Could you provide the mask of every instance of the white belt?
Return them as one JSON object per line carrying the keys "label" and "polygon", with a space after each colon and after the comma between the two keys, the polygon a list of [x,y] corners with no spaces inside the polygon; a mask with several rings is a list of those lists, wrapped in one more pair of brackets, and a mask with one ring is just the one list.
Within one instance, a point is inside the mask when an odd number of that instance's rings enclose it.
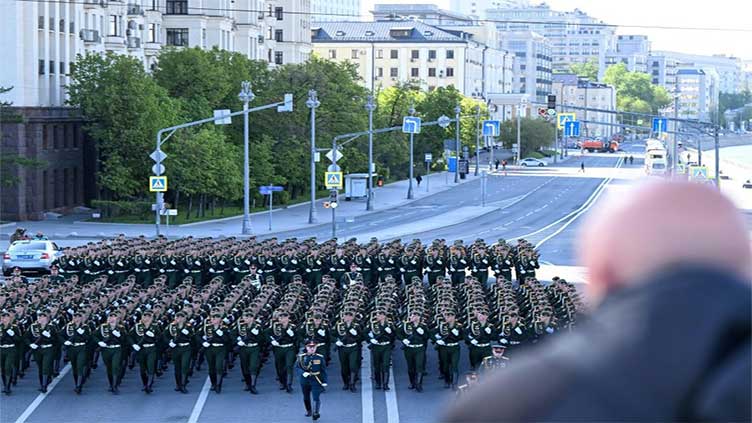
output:
{"label": "white belt", "polygon": [[491,344],[489,343],[483,343],[485,344],[480,344],[472,345],[470,346],[479,347],[487,347]]}
{"label": "white belt", "polygon": [[72,346],[82,346],[86,345],[86,342],[80,342],[76,343],[73,343]]}
{"label": "white belt", "polygon": [[282,344],[277,346],[277,348],[284,348],[291,347],[294,345],[291,343],[289,344]]}
{"label": "white belt", "polygon": [[190,342],[185,342],[187,343],[178,343],[177,346],[183,347],[191,345],[190,344]]}
{"label": "white belt", "polygon": [[383,346],[391,344],[391,342],[387,341],[385,342],[376,342],[375,345]]}
{"label": "white belt", "polygon": [[142,347],[145,348],[153,347],[157,344],[143,344]]}
{"label": "white belt", "polygon": [[452,342],[454,343],[445,343],[445,345],[441,345],[439,346],[451,347],[456,346],[459,344],[456,342]]}
{"label": "white belt", "polygon": [[211,346],[214,347],[223,347],[226,345],[223,343],[212,343]]}
{"label": "white belt", "polygon": [[424,347],[424,344],[410,344],[408,345],[407,346],[407,347],[412,348],[419,348]]}
{"label": "white belt", "polygon": [[246,344],[241,347],[255,347],[259,345],[258,343],[249,343],[251,344]]}
{"label": "white belt", "polygon": [[342,345],[343,346],[339,348],[348,347],[353,347],[357,345],[357,343],[353,343],[349,344],[346,344]]}
{"label": "white belt", "polygon": [[17,346],[14,344],[2,344],[1,346],[0,344],[0,348],[12,348]]}

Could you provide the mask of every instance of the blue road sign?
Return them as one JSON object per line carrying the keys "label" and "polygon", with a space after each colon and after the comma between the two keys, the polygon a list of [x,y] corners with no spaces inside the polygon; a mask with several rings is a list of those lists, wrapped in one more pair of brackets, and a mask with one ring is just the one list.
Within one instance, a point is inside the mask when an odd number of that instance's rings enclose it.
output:
{"label": "blue road sign", "polygon": [[704,180],[708,179],[708,172],[707,167],[703,166],[692,166],[688,169],[690,169],[690,178],[693,180]]}
{"label": "blue road sign", "polygon": [[410,134],[419,134],[421,127],[421,120],[419,117],[411,116],[404,116],[403,121],[402,132]]}
{"label": "blue road sign", "polygon": [[490,136],[495,137],[500,135],[500,121],[496,120],[484,120],[482,128],[482,136]]}
{"label": "blue road sign", "polygon": [[667,132],[668,127],[667,122],[667,118],[653,118],[652,123],[652,132],[657,133],[663,133]]}
{"label": "blue road sign", "polygon": [[267,195],[271,193],[271,192],[275,192],[284,191],[284,187],[280,186],[260,186],[259,189],[260,194],[265,195]]}
{"label": "blue road sign", "polygon": [[580,121],[564,121],[564,137],[580,137]]}

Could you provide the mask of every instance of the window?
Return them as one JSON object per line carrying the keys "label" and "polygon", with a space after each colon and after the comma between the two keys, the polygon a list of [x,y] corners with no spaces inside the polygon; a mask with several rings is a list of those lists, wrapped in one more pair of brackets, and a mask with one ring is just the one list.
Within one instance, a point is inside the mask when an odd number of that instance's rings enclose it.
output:
{"label": "window", "polygon": [[411,59],[419,59],[419,50],[411,50]]}
{"label": "window", "polygon": [[392,67],[391,69],[390,67],[390,77],[394,78],[398,77],[398,68],[396,68]]}
{"label": "window", "polygon": [[437,59],[436,58],[436,50],[429,50],[428,52],[428,56],[429,60]]}
{"label": "window", "polygon": [[121,30],[122,30],[120,25],[121,23],[120,17],[116,15],[110,15],[109,18],[109,30],[108,35],[113,36],[120,36],[121,34]]}
{"label": "window", "polygon": [[383,59],[383,51],[382,49],[378,49],[376,52],[376,58],[379,59]]}
{"label": "window", "polygon": [[419,77],[419,68],[411,68],[411,77],[415,78]]}
{"label": "window", "polygon": [[43,60],[39,60],[38,63],[38,74],[40,75],[44,75],[45,73],[45,61]]}
{"label": "window", "polygon": [[55,62],[54,60],[50,60],[49,63],[49,74],[54,74],[56,70],[55,67]]}
{"label": "window", "polygon": [[65,20],[60,18],[58,28],[59,26],[59,32],[65,33]]}
{"label": "window", "polygon": [[172,46],[188,46],[188,28],[169,28],[166,31],[167,40],[166,38],[166,44]]}
{"label": "window", "polygon": [[451,49],[446,51],[446,59],[454,59],[454,50]]}
{"label": "window", "polygon": [[390,50],[390,58],[393,59],[398,59],[399,57],[399,51],[395,49],[391,49],[393,50]]}
{"label": "window", "polygon": [[275,16],[277,20],[283,20],[283,16],[284,12],[283,11],[283,7],[276,7],[275,10]]}
{"label": "window", "polygon": [[446,76],[449,77],[454,77],[454,69],[450,67],[449,67],[447,68],[446,69]]}
{"label": "window", "polygon": [[329,59],[336,59],[336,49],[329,49]]}
{"label": "window", "polygon": [[358,59],[359,55],[359,50],[357,49],[352,49],[351,52],[351,58],[354,59]]}
{"label": "window", "polygon": [[63,61],[59,62],[59,72],[61,75],[65,75],[66,74],[65,67],[65,62],[61,62]]}
{"label": "window", "polygon": [[50,17],[49,19],[49,23],[48,28],[49,30],[54,31],[55,27],[55,21],[53,17]]}
{"label": "window", "polygon": [[167,0],[166,5],[166,14],[188,14],[188,0]]}
{"label": "window", "polygon": [[428,76],[431,77],[435,77],[436,75],[436,68],[429,68],[428,71]]}
{"label": "window", "polygon": [[69,30],[70,34],[75,34],[75,22],[71,21],[69,24]]}
{"label": "window", "polygon": [[38,29],[44,29],[44,22],[45,20],[43,16],[39,16],[38,19]]}
{"label": "window", "polygon": [[274,60],[275,64],[280,65],[284,64],[283,63],[283,52],[279,51],[276,51]]}
{"label": "window", "polygon": [[158,42],[157,33],[157,24],[155,23],[151,23],[149,24],[148,37],[148,41],[154,43]]}
{"label": "window", "polygon": [[283,42],[283,30],[281,29],[276,29],[274,35],[274,37],[275,41],[279,42]]}
{"label": "window", "polygon": [[383,77],[383,68],[379,67],[380,68],[377,68],[376,76],[380,78]]}

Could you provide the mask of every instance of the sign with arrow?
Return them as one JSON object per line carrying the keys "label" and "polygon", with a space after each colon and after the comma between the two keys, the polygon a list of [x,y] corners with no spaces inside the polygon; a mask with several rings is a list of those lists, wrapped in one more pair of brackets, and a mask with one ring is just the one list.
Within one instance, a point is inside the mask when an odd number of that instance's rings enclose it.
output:
{"label": "sign with arrow", "polygon": [[419,117],[411,116],[404,116],[403,121],[402,132],[410,134],[419,134],[421,129],[421,120]]}
{"label": "sign with arrow", "polygon": [[667,122],[667,118],[653,118],[652,123],[652,132],[660,134],[660,133],[664,133],[667,132],[668,127]]}
{"label": "sign with arrow", "polygon": [[580,121],[565,121],[564,124],[564,137],[580,137]]}
{"label": "sign with arrow", "polygon": [[574,113],[559,113],[557,116],[557,128],[560,129],[564,129],[564,123],[568,121],[575,121],[576,119],[576,114]]}
{"label": "sign with arrow", "polygon": [[483,128],[482,133],[483,136],[488,136],[495,137],[500,135],[500,120],[484,120],[482,128]]}

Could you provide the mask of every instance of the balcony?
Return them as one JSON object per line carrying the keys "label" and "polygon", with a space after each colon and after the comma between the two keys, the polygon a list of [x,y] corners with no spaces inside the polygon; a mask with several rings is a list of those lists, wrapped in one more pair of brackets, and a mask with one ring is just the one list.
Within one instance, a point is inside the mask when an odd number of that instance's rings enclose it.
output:
{"label": "balcony", "polygon": [[107,7],[108,2],[106,1],[108,0],[84,0],[84,8],[91,9],[89,8],[103,7]]}
{"label": "balcony", "polygon": [[130,49],[137,49],[141,47],[141,38],[137,37],[127,37],[127,48]]}
{"label": "balcony", "polygon": [[101,38],[98,30],[82,29],[79,33],[80,38],[86,43],[97,43],[101,42]]}
{"label": "balcony", "polygon": [[127,15],[130,16],[142,16],[144,15],[144,11],[140,4],[128,4],[127,7]]}

